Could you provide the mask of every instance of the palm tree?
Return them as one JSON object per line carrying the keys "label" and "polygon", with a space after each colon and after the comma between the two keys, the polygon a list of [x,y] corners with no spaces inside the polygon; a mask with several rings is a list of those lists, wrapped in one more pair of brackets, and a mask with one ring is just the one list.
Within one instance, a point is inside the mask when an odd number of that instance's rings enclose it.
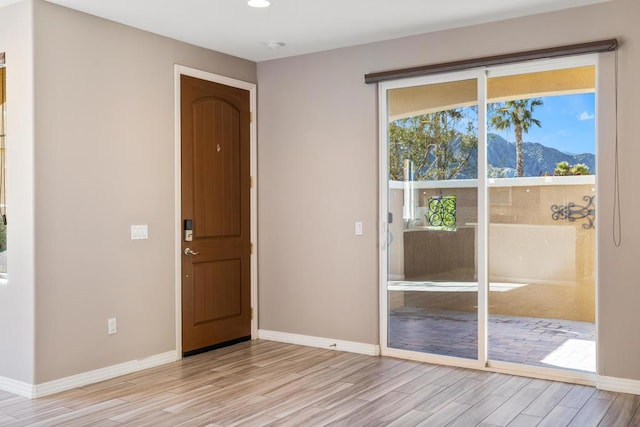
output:
{"label": "palm tree", "polygon": [[494,113],[490,119],[490,125],[499,130],[505,130],[513,127],[516,140],[516,176],[520,177],[524,176],[524,165],[523,144],[522,133],[527,133],[532,124],[541,127],[541,122],[533,117],[533,113],[536,107],[544,105],[542,99],[519,99],[498,104],[495,108],[493,108]]}

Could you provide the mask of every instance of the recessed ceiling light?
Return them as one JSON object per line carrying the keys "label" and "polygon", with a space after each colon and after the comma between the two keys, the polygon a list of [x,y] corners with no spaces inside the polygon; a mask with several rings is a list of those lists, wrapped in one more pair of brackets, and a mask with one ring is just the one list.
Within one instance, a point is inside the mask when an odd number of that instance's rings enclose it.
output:
{"label": "recessed ceiling light", "polygon": [[276,41],[269,41],[265,42],[266,47],[270,49],[275,50],[279,49],[285,46],[286,44],[287,43]]}
{"label": "recessed ceiling light", "polygon": [[248,3],[249,6],[257,8],[264,8],[270,6],[270,1],[266,0],[249,0]]}

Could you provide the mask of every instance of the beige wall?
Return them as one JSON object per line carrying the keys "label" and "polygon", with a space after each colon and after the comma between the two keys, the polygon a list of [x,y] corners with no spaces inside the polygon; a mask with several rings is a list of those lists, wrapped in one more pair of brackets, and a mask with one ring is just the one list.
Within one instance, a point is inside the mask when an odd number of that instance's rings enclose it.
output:
{"label": "beige wall", "polygon": [[[9,229],[9,284],[0,290],[0,343],[13,351],[0,351],[0,375],[28,383],[40,383],[174,349],[173,291],[173,63],[177,63],[248,81],[256,81],[256,64],[152,35],[36,0],[28,0],[2,9],[0,16],[0,50],[7,51],[9,159],[9,216],[21,219]],[[619,250],[611,244],[611,217],[602,214],[598,230],[600,241],[600,374],[640,379],[640,342],[629,335],[629,326],[638,324],[637,255],[633,254],[640,237],[631,215],[640,208],[634,185],[640,178],[634,159],[640,158],[640,145],[634,143],[634,120],[640,113],[640,88],[635,79],[640,65],[640,30],[635,21],[640,14],[640,3],[634,0],[619,0],[599,5],[263,63],[259,64],[260,328],[378,344],[377,178],[377,89],[362,82],[367,72],[613,37],[620,37],[620,125],[624,242]],[[611,141],[602,141],[598,168],[600,188],[611,188]],[[129,241],[130,224],[149,223],[150,240]],[[118,317],[119,334],[106,336],[106,318]],[[603,190],[599,209],[603,212],[612,211],[612,198]],[[354,237],[354,221],[364,221],[364,237]],[[31,75],[35,69],[35,121]],[[606,122],[611,123],[611,111],[600,111]],[[35,123],[35,154],[32,130]]]}
{"label": "beige wall", "polygon": [[[259,218],[260,328],[378,344],[378,299],[377,194],[378,190],[377,93],[375,86],[363,84],[364,73],[617,37],[621,40],[620,57],[620,142],[623,216],[624,226],[623,247],[615,248],[611,238],[612,139],[601,137],[598,168],[600,191],[599,246],[599,374],[640,380],[640,341],[630,334],[630,326],[640,323],[637,303],[640,299],[640,289],[637,285],[640,269],[635,248],[640,245],[640,228],[632,219],[640,207],[635,183],[640,182],[640,168],[636,167],[640,146],[636,141],[636,119],[640,114],[640,86],[637,82],[637,71],[640,67],[640,28],[637,24],[640,8],[638,0],[617,0],[597,5],[303,56],[258,63],[259,99]],[[608,108],[599,112],[601,120],[600,135],[610,135],[613,112]],[[356,238],[353,233],[354,220],[364,220],[365,236]]]}
{"label": "beige wall", "polygon": [[33,189],[34,182],[33,137],[33,42],[31,27],[32,5],[29,0],[3,8],[0,14],[0,51],[6,53],[7,76],[7,150],[11,165],[7,169],[8,237],[8,264],[9,280],[6,285],[0,284],[0,348],[0,376],[29,384],[33,382],[34,370],[34,263],[33,230],[34,212]]}
{"label": "beige wall", "polygon": [[[36,384],[43,382],[168,351],[175,350],[174,301],[174,110],[173,82],[175,63],[251,82],[256,82],[256,67],[254,63],[181,43],[37,0],[35,4],[36,171],[36,247],[37,271],[36,294]],[[130,241],[130,224],[149,224],[149,240]],[[110,316],[118,319],[118,334],[107,336],[107,320]]]}
{"label": "beige wall", "polygon": [[[371,69],[367,48],[353,48],[258,64],[258,93],[259,289],[259,328],[264,329],[374,344],[378,344],[377,247],[377,151],[376,87],[363,84],[363,72]],[[354,236],[354,221],[363,221],[363,236]]]}

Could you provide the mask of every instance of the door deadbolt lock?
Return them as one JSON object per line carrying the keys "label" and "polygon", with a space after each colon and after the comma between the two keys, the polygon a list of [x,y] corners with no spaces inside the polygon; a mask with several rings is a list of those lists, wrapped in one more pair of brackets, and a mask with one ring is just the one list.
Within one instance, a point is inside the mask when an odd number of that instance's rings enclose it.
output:
{"label": "door deadbolt lock", "polygon": [[187,242],[191,242],[193,239],[193,221],[190,219],[185,219],[184,222],[184,241]]}

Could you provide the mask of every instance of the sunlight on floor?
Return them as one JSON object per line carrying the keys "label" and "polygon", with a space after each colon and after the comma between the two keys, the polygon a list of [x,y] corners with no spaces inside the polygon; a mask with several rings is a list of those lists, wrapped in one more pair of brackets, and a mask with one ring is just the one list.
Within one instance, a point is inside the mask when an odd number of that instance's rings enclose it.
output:
{"label": "sunlight on floor", "polygon": [[562,368],[592,372],[596,371],[596,347],[594,341],[575,339],[569,339],[561,345],[541,361],[542,363]]}

